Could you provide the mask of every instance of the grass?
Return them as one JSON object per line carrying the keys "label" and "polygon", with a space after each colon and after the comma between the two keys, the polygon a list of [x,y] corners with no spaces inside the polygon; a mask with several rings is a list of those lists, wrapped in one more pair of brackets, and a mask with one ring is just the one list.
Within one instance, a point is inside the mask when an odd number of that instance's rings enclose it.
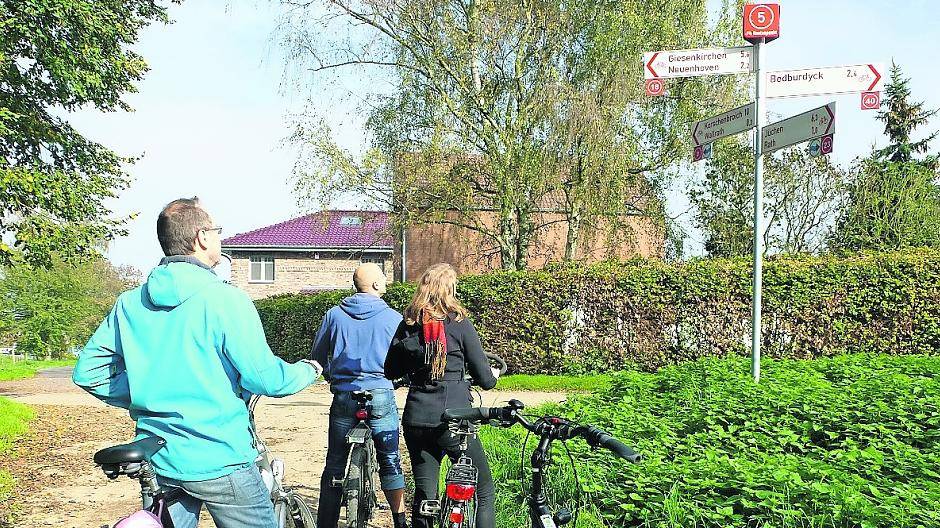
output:
{"label": "grass", "polygon": [[[33,412],[28,406],[14,402],[6,398],[0,397],[0,455],[3,455],[10,450],[14,441],[26,432],[28,422],[33,416]],[[13,485],[12,476],[0,470],[0,501],[7,500]]]}
{"label": "grass", "polygon": [[74,365],[75,360],[20,360],[15,362],[7,357],[0,357],[0,381],[7,381],[33,377],[37,371],[48,368]]}
{"label": "grass", "polygon": [[510,375],[501,377],[498,381],[496,388],[498,390],[531,391],[556,392],[592,392],[608,389],[613,375],[599,374],[597,375]]}
{"label": "grass", "polygon": [[[12,448],[13,442],[27,432],[29,422],[33,416],[33,412],[28,406],[0,397],[0,455],[4,455]],[[39,370],[47,368],[72,365],[75,360],[22,360],[14,362],[8,357],[0,357],[0,381],[7,381],[33,377]],[[0,471],[0,501],[7,501],[14,484],[12,476],[6,472]]]}

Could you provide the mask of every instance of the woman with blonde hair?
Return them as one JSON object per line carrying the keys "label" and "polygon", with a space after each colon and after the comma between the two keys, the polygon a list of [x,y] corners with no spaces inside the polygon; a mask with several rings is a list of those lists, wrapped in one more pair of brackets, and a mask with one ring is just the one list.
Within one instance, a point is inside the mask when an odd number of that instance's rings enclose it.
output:
{"label": "woman with blonde hair", "polygon": [[[468,317],[468,312],[456,298],[457,275],[452,265],[441,263],[429,267],[420,278],[417,289],[392,342],[385,364],[385,373],[390,380],[408,376],[410,387],[402,419],[402,425],[416,487],[412,510],[414,528],[429,528],[434,519],[419,514],[418,508],[422,501],[437,499],[440,465],[445,455],[456,459],[459,439],[450,433],[441,416],[446,408],[469,408],[472,401],[467,373],[475,384],[486,390],[495,386],[499,372],[490,367],[481,345],[479,335]],[[494,528],[494,486],[486,456],[478,439],[473,437],[468,444],[467,454],[478,470],[476,527],[481,528]]]}

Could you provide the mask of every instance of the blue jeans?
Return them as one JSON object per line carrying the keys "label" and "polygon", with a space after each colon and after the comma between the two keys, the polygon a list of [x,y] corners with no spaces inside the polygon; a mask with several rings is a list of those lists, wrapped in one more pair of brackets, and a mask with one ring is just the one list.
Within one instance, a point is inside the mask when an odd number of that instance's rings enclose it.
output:
{"label": "blue jeans", "polygon": [[[347,433],[359,422],[355,416],[359,404],[352,398],[352,392],[338,392],[334,394],[330,410],[328,449],[325,468],[321,478],[317,522],[319,528],[335,528],[338,522],[342,490],[341,486],[333,486],[333,481],[344,479],[350,448],[346,440]],[[389,389],[375,389],[370,391],[374,397],[369,405],[369,418],[365,421],[372,431],[372,437],[376,451],[382,490],[394,490],[403,489],[405,484],[399,454],[399,418],[394,392]]]}
{"label": "blue jeans", "polygon": [[195,528],[204,503],[217,528],[277,528],[273,507],[269,492],[262,479],[259,469],[253,462],[251,465],[219,478],[202,481],[182,481],[158,476],[159,483],[163,486],[182,488],[185,492],[178,501],[170,505],[168,510],[176,528]]}

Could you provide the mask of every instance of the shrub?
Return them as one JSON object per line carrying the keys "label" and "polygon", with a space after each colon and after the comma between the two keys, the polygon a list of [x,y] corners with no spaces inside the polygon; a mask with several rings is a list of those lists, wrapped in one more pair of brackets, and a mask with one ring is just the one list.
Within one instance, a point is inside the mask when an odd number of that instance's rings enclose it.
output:
{"label": "shrub", "polygon": [[[627,367],[649,370],[703,357],[746,354],[750,341],[751,267],[746,259],[705,259],[676,264],[647,260],[553,267],[542,271],[500,272],[460,278],[457,294],[469,309],[486,349],[506,358],[511,373],[578,373],[620,370]],[[940,251],[912,250],[898,253],[857,255],[846,257],[798,257],[771,259],[764,265],[763,349],[766,356],[782,358],[812,358],[854,351],[904,354],[933,352],[940,343]],[[281,356],[293,360],[306,354],[324,312],[345,294],[338,291],[314,295],[289,295],[257,301],[272,348]],[[413,292],[413,284],[392,284],[386,297],[391,306],[401,311]]]}

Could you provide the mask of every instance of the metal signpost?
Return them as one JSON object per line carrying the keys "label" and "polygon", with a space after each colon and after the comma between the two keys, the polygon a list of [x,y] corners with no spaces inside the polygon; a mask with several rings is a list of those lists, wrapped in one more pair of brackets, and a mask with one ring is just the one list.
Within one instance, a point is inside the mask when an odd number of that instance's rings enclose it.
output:
{"label": "metal signpost", "polygon": [[662,51],[644,53],[643,66],[647,95],[656,96],[665,94],[665,78],[755,73],[755,95],[754,102],[694,123],[690,131],[694,144],[693,161],[711,158],[713,141],[755,128],[754,143],[755,163],[752,325],[752,374],[755,382],[760,380],[763,235],[763,155],[800,143],[810,141],[809,151],[812,156],[829,154],[833,150],[835,123],[835,102],[766,126],[765,99],[861,92],[861,109],[866,110],[879,108],[884,68],[882,64],[869,64],[761,73],[763,46],[780,36],[780,5],[775,3],[744,4],[742,27],[743,38],[754,45],[742,47]]}

